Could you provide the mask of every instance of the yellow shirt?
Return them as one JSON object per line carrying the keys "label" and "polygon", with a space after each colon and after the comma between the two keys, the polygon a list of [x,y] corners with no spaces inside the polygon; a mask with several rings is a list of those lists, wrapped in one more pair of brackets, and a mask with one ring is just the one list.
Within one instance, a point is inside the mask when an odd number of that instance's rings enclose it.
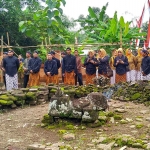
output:
{"label": "yellow shirt", "polygon": [[140,71],[142,59],[144,57],[136,56],[136,70],[139,71]]}
{"label": "yellow shirt", "polygon": [[131,70],[135,70],[136,68],[136,58],[133,54],[132,56],[128,57],[129,69]]}
{"label": "yellow shirt", "polygon": [[115,57],[113,55],[110,60],[109,64],[112,70],[113,70],[117,69],[112,65],[114,65],[114,61]]}

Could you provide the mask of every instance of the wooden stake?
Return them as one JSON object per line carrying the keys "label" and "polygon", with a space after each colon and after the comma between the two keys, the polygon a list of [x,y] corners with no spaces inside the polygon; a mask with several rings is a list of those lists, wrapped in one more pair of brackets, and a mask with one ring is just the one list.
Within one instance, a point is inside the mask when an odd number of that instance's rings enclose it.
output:
{"label": "wooden stake", "polygon": [[8,32],[7,31],[7,35],[8,47],[10,45],[9,36]]}
{"label": "wooden stake", "polygon": [[1,36],[1,57],[3,54],[3,36]]}
{"label": "wooden stake", "polygon": [[45,38],[45,44],[47,47],[47,38]]}
{"label": "wooden stake", "polygon": [[122,48],[122,30],[120,26],[120,48]]}
{"label": "wooden stake", "polygon": [[49,40],[48,44],[50,45],[50,37],[48,37],[48,42]]}
{"label": "wooden stake", "polygon": [[[1,58],[3,55],[3,36],[1,36]],[[0,74],[1,78],[0,76],[0,82],[3,83],[3,73],[1,69]],[[1,61],[2,61],[2,60],[1,59]]]}

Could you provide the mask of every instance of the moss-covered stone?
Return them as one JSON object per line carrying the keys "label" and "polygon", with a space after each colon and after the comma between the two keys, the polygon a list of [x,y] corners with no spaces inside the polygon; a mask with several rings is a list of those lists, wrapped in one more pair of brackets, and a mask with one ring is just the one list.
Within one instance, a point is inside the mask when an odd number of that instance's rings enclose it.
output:
{"label": "moss-covered stone", "polygon": [[13,104],[13,101],[7,100],[0,100],[0,105],[8,106]]}
{"label": "moss-covered stone", "polygon": [[57,89],[52,89],[51,88],[50,93],[56,93]]}
{"label": "moss-covered stone", "polygon": [[32,92],[27,92],[26,96],[26,100],[30,101],[34,101],[36,98],[36,93]]}
{"label": "moss-covered stone", "polygon": [[3,100],[10,100],[10,98],[6,95],[0,95],[0,99]]}
{"label": "moss-covered stone", "polygon": [[139,129],[143,127],[144,125],[140,123],[138,124],[136,124],[136,128]]}
{"label": "moss-covered stone", "polygon": [[140,143],[133,143],[132,146],[134,148],[143,148],[143,145]]}
{"label": "moss-covered stone", "polygon": [[113,117],[115,113],[113,112],[109,112],[105,115],[108,117]]}
{"label": "moss-covered stone", "polygon": [[11,95],[9,96],[10,100],[15,101],[17,101],[17,98],[14,96]]}
{"label": "moss-covered stone", "polygon": [[140,98],[141,96],[141,94],[139,93],[135,93],[135,94],[131,96],[131,100],[136,100]]}
{"label": "moss-covered stone", "polygon": [[50,124],[54,122],[53,117],[47,114],[45,116],[44,114],[42,121],[41,122],[45,124]]}
{"label": "moss-covered stone", "polygon": [[14,95],[17,100],[25,100],[26,99],[26,95],[24,94],[16,94]]}
{"label": "moss-covered stone", "polygon": [[59,130],[58,133],[60,134],[64,134],[68,132],[65,130]]}
{"label": "moss-covered stone", "polygon": [[75,129],[74,125],[70,124],[69,124],[65,126],[65,129],[70,130],[74,130]]}
{"label": "moss-covered stone", "polygon": [[101,126],[105,124],[105,121],[102,121],[96,120],[96,122],[92,123],[88,123],[87,126],[93,128],[101,127]]}
{"label": "moss-covered stone", "polygon": [[21,88],[22,91],[26,93],[29,91],[29,88]]}
{"label": "moss-covered stone", "polygon": [[53,125],[49,125],[48,124],[47,129],[54,129],[58,126]]}
{"label": "moss-covered stone", "polygon": [[15,104],[18,106],[23,106],[25,104],[25,100],[18,100],[14,102],[16,103]]}
{"label": "moss-covered stone", "polygon": [[116,114],[113,116],[115,120],[120,120],[124,117],[123,116],[119,114]]}
{"label": "moss-covered stone", "polygon": [[119,123],[123,124],[127,124],[128,122],[128,121],[123,119],[119,121],[121,122]]}

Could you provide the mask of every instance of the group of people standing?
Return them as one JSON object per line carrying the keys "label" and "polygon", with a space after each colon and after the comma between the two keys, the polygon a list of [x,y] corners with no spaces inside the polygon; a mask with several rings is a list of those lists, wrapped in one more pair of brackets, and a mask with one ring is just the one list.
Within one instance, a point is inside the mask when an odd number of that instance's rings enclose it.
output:
{"label": "group of people standing", "polygon": [[137,56],[133,55],[132,51],[130,48],[126,49],[125,54],[122,48],[117,49],[119,50],[114,49],[112,52],[112,56],[110,59],[110,67],[112,68],[113,72],[113,77],[111,77],[111,84],[122,82],[134,82],[140,80],[150,80],[150,62],[149,51],[145,49],[139,48],[137,51]]}
{"label": "group of people standing", "polygon": [[[3,55],[3,59],[0,67],[3,72],[3,78],[7,91],[18,88],[18,70],[21,63],[23,63],[24,77],[24,88],[26,88],[28,84],[29,87],[36,86],[40,85],[40,70],[42,62],[39,56],[39,52],[35,50],[33,53],[33,57],[31,57],[31,52],[29,51],[26,52],[26,58],[25,60],[19,57],[18,58],[14,56],[14,51],[11,49],[9,49],[8,52],[4,52]],[[65,52],[61,54],[62,58],[61,63],[60,60],[55,57],[55,53],[54,51],[50,51],[47,55],[47,59],[44,64],[44,69],[46,81],[47,86],[49,83],[58,84],[59,84],[59,81],[58,70],[61,66],[62,70],[62,76],[64,84],[69,85],[73,85],[77,84],[77,78],[78,80],[80,85],[83,85],[82,79],[81,68],[81,59],[78,54],[78,51],[75,51],[75,56],[71,54],[71,48],[67,48]]]}
{"label": "group of people standing", "polygon": [[[113,71],[113,75],[110,79],[110,83],[113,84],[120,82],[134,82],[138,80],[150,80],[150,61],[149,52],[144,49],[138,49],[138,55],[134,56],[131,49],[127,49],[124,56],[123,48],[119,48],[118,50],[114,49],[112,52],[112,57],[110,58],[107,54],[105,50],[103,49],[98,50],[97,57],[94,52],[95,51],[90,50],[83,64],[77,50],[74,51],[74,55],[70,53],[72,48],[68,47],[65,52],[60,53],[62,57],[61,61],[55,57],[55,51],[50,51],[47,55],[47,59],[44,64],[44,69],[46,80],[46,84],[52,83],[55,84],[59,84],[58,68],[61,68],[62,72],[62,80],[65,85],[77,85],[77,80],[79,83],[79,85],[83,85],[82,73],[81,68],[85,66],[86,78],[86,84],[93,84],[93,79],[97,76],[103,76],[107,77],[107,72],[109,68]],[[18,72],[19,66],[23,61],[24,79],[24,88],[28,87],[37,86],[40,84],[40,70],[42,62],[38,55],[38,51],[33,51],[33,58],[31,52],[29,51],[26,52],[26,60],[21,60],[14,56],[14,51],[10,48],[7,53],[4,51],[3,58],[1,65],[1,68],[3,72],[3,77],[5,84],[6,88],[8,91],[14,88],[17,89],[18,87]]]}

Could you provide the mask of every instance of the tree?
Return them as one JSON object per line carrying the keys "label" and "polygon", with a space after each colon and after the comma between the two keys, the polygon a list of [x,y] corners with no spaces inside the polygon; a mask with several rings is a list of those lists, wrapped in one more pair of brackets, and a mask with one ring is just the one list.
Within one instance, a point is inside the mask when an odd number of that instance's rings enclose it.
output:
{"label": "tree", "polygon": [[[91,19],[91,15],[90,14],[84,17],[84,16],[82,13],[78,18],[77,22],[78,20],[81,26],[82,27],[83,27],[87,24],[89,23],[84,21],[87,20]],[[98,18],[99,16],[99,15],[101,11],[102,10],[98,7],[89,7],[89,9],[92,9],[94,13]],[[104,14],[104,18],[105,20],[109,18],[107,14]],[[108,3],[106,6],[107,8]]]}
{"label": "tree", "polygon": [[[30,16],[29,14],[32,14],[32,12],[41,7],[38,1],[39,0],[12,0],[14,1],[8,0],[4,0],[0,1],[0,35],[3,35],[4,37],[4,42],[7,43],[6,31],[7,33],[8,31],[10,38],[10,45],[23,45],[21,46],[30,45],[35,45],[37,44],[36,39],[32,39],[28,37],[25,36],[25,34],[19,32],[19,25],[18,25],[20,21],[24,18],[29,18]],[[29,8],[28,15],[26,12],[22,10],[25,6]]]}
{"label": "tree", "polygon": [[69,19],[69,17],[63,14],[62,16],[61,14],[61,18],[63,26],[67,28],[69,30],[73,29],[76,25],[76,23],[74,19],[73,18]]}
{"label": "tree", "polygon": [[35,34],[39,41],[40,42],[46,38],[49,38],[50,42],[53,43],[61,43],[68,42],[68,36],[66,33],[68,32],[62,23],[62,19],[61,17],[63,13],[63,11],[60,7],[62,3],[65,6],[66,3],[65,0],[47,0],[46,2],[47,6],[45,8],[34,12],[32,16],[31,20],[24,20],[19,23],[19,28],[21,32],[26,34],[29,37],[35,37]]}
{"label": "tree", "polygon": [[[121,16],[118,20],[117,12],[115,12],[113,18],[108,18],[107,14],[106,16],[106,11],[108,4],[108,2],[105,6],[104,5],[98,15],[96,14],[95,13],[91,7],[88,8],[89,16],[91,17],[84,19],[85,25],[82,29],[86,34],[87,35],[86,40],[86,42],[91,43],[114,43],[122,41],[124,45],[122,46],[127,46],[129,47],[131,42],[133,42],[138,38],[143,39],[141,36],[145,35],[145,33],[139,33],[139,29],[135,27],[136,28],[130,28],[130,23],[132,22],[125,22],[123,17]],[[83,22],[82,20],[81,22]]]}

